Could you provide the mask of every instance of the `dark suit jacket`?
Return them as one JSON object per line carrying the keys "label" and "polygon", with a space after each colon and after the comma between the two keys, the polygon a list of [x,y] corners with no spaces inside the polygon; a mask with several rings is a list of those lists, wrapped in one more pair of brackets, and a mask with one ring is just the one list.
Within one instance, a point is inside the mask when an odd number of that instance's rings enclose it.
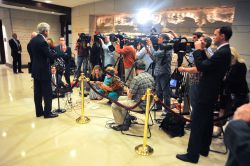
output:
{"label": "dark suit jacket", "polygon": [[52,56],[50,55],[48,43],[45,40],[41,34],[40,34],[30,40],[30,46],[29,51],[31,55],[32,59],[32,76],[34,79],[43,80],[49,80],[51,79],[50,66],[50,58],[52,58]]}
{"label": "dark suit jacket", "polygon": [[31,43],[30,45],[31,40],[27,45],[27,50],[29,54],[30,58],[30,62],[32,63],[32,55],[30,51],[31,51]]}
{"label": "dark suit jacket", "polygon": [[69,70],[70,66],[71,54],[72,54],[71,49],[70,47],[67,47],[66,52],[61,51],[61,46],[59,45],[55,47],[55,51],[57,52],[57,56],[60,57],[62,57],[64,59],[65,65],[66,70]]}
{"label": "dark suit jacket", "polygon": [[14,57],[12,56],[17,56],[21,54],[19,53],[18,52],[18,51],[22,51],[22,48],[19,40],[17,40],[18,46],[16,43],[14,40],[15,39],[10,39],[9,41],[9,45],[11,49],[11,56]]}
{"label": "dark suit jacket", "polygon": [[209,59],[205,59],[203,58],[205,53],[204,51],[198,50],[194,51],[193,55],[194,55],[195,62],[196,68],[197,66],[198,71],[202,72],[202,76],[200,80],[199,87],[199,102],[204,103],[206,103],[217,100],[221,83],[223,78],[225,75],[230,65],[231,61],[231,53],[229,45],[225,45],[215,52],[213,56]]}
{"label": "dark suit jacket", "polygon": [[51,78],[52,84],[52,85],[60,88],[65,87],[66,87],[64,81],[63,83],[62,78],[59,74],[55,76],[56,81],[56,85],[55,82],[54,83],[52,79]]}
{"label": "dark suit jacket", "polygon": [[227,166],[249,166],[250,164],[250,156],[249,158],[250,151],[250,126],[246,122],[238,120],[234,120],[230,122],[226,128],[225,132],[224,141],[230,152],[226,165]]}

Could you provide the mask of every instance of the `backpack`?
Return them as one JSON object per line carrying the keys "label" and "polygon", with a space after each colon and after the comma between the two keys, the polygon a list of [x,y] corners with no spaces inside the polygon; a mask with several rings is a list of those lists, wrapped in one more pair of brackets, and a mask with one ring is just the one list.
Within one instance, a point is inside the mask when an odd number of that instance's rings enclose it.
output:
{"label": "backpack", "polygon": [[185,122],[181,119],[175,116],[171,113],[167,113],[165,118],[162,121],[159,127],[165,132],[173,138],[174,137],[180,137],[184,135],[184,128]]}

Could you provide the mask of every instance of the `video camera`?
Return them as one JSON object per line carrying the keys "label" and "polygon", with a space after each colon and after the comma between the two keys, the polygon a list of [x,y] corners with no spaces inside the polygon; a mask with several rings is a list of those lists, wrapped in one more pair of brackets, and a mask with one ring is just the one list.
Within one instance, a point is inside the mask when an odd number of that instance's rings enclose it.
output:
{"label": "video camera", "polygon": [[79,37],[77,41],[78,42],[83,42],[90,43],[91,41],[91,36],[89,34],[81,33],[80,32]]}
{"label": "video camera", "polygon": [[104,41],[105,40],[105,36],[103,34],[99,33],[99,34],[94,35],[94,42],[100,42],[100,38],[101,39]]}
{"label": "video camera", "polygon": [[165,50],[167,51],[173,49],[173,41],[168,40],[164,40],[162,44],[158,44],[158,42],[159,34],[153,34],[149,35],[142,35],[137,37],[136,39],[136,43],[140,43],[144,46],[148,45],[147,44],[147,39],[150,39],[152,43],[154,49],[156,50],[160,49],[161,50]]}
{"label": "video camera", "polygon": [[187,40],[188,39],[184,37],[180,37],[178,38],[174,38],[173,40],[174,46],[173,44],[174,52],[177,53],[181,51],[188,53],[192,52],[192,50],[194,47],[194,42],[191,42]]}
{"label": "video camera", "polygon": [[111,42],[115,42],[119,40],[118,39],[120,40],[120,44],[121,48],[123,47],[125,43],[124,39],[126,38],[126,34],[122,33],[124,34],[118,34],[120,33],[116,34],[110,34],[109,37],[110,35],[110,40]]}

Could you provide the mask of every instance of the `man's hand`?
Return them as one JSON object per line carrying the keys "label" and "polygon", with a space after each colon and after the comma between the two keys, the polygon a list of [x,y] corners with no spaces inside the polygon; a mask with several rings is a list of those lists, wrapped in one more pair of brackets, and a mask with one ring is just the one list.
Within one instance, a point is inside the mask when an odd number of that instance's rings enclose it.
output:
{"label": "man's hand", "polygon": [[250,122],[250,103],[246,104],[245,104],[241,106],[238,108],[237,109],[234,114],[233,119],[234,120],[242,120],[246,122]]}
{"label": "man's hand", "polygon": [[178,71],[181,72],[185,72],[185,68],[181,66],[182,67],[178,67]]}

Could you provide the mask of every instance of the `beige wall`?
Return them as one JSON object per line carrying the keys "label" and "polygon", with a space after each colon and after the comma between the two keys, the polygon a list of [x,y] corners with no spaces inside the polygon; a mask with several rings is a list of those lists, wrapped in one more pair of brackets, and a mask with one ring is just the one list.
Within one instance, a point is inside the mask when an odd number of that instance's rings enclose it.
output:
{"label": "beige wall", "polygon": [[234,34],[232,39],[231,44],[239,49],[240,53],[247,56],[250,56],[250,49],[247,41],[250,37],[250,21],[249,17],[250,13],[250,0],[208,0],[204,1],[190,0],[167,0],[169,1],[163,0],[143,0],[145,1],[137,0],[106,0],[108,1],[103,1],[85,5],[77,6],[72,9],[72,42],[76,41],[78,32],[92,33],[94,30],[89,28],[93,26],[91,22],[91,15],[106,15],[114,13],[123,13],[121,12],[130,13],[135,13],[139,9],[145,7],[158,11],[164,9],[174,9],[190,7],[192,8],[197,7],[207,7],[224,5],[235,6],[236,10],[235,11],[235,19],[233,23],[233,28]]}
{"label": "beige wall", "polygon": [[[73,47],[77,37],[77,33],[80,32],[91,33],[94,31],[93,27],[94,27],[90,20],[94,20],[92,15],[107,15],[121,13],[136,13],[140,8],[144,8],[155,9],[156,12],[162,9],[173,9],[184,8],[207,7],[213,7],[226,5],[227,6],[235,6],[235,18],[232,26],[233,28],[233,36],[230,42],[231,46],[236,47],[246,60],[247,66],[250,71],[250,49],[249,45],[250,33],[250,1],[248,0],[193,0],[131,0],[104,0],[106,1],[97,2],[93,4],[84,5],[75,7],[72,10],[72,37]],[[250,72],[248,72],[248,83],[250,83]]]}
{"label": "beige wall", "polygon": [[20,10],[12,9],[0,8],[0,19],[2,19],[3,25],[4,26],[6,30],[6,34],[4,31],[4,38],[6,39],[4,42],[5,45],[6,63],[11,64],[12,64],[12,58],[10,54],[10,48],[8,44],[8,40],[10,39],[13,32],[17,33],[18,38],[20,41],[23,49],[22,56],[22,64],[24,65],[28,63],[30,61],[29,56],[27,50],[27,45],[30,39],[31,32],[36,31],[36,27],[39,22],[46,22],[51,25],[50,37],[52,37],[57,44],[58,39],[60,35],[60,25],[59,16],[47,14],[32,12]]}

